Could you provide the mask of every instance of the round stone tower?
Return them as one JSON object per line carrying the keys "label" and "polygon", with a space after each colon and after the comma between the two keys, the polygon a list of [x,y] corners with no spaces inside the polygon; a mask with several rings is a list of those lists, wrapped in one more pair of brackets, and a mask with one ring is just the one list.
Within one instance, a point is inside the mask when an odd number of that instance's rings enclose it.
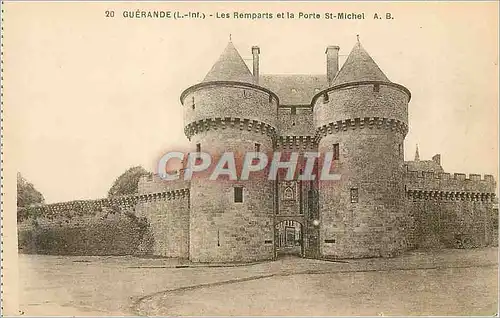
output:
{"label": "round stone tower", "polygon": [[[186,89],[180,97],[184,110],[185,133],[191,143],[193,152],[199,151],[210,153],[213,161],[217,162],[222,153],[232,152],[236,158],[236,166],[239,177],[241,172],[241,163],[246,152],[257,151],[271,153],[276,132],[278,97],[270,91],[257,85],[258,78],[254,77],[230,41],[223,53],[202,82]],[[191,182],[190,195],[190,235],[189,258],[195,262],[233,262],[273,259],[273,238],[274,182],[268,180],[265,172],[252,172],[248,180],[233,180],[228,176],[222,176],[215,180],[209,180],[210,170],[206,175],[195,174]],[[256,46],[252,53],[258,54]]]}
{"label": "round stone tower", "polygon": [[403,86],[390,82],[358,41],[341,69],[330,84],[330,87],[316,94],[313,99],[314,115],[319,153],[333,152],[334,159],[331,170],[342,175],[339,181],[319,181],[320,241],[320,253],[324,256],[343,258],[351,258],[391,256],[406,249],[407,215],[404,202],[403,163],[404,163],[403,142],[408,130],[408,103],[410,99],[410,92]]}

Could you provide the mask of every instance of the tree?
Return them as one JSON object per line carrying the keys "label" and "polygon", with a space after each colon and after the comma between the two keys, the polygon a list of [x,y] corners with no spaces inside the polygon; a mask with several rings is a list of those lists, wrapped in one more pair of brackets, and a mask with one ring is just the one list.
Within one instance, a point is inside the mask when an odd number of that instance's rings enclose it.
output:
{"label": "tree", "polygon": [[22,177],[21,173],[18,172],[17,177],[17,207],[28,207],[35,204],[43,204],[45,201],[43,196],[40,192],[36,190],[34,186]]}
{"label": "tree", "polygon": [[141,176],[151,174],[141,166],[138,166],[130,168],[117,178],[108,192],[108,197],[113,197],[117,196],[134,194],[138,192],[138,183]]}

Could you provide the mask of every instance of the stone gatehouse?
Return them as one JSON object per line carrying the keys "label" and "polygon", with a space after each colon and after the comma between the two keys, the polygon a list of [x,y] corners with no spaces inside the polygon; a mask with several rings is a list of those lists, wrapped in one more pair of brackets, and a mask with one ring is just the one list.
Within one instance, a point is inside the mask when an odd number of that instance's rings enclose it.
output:
{"label": "stone gatehouse", "polygon": [[[414,161],[404,161],[404,140],[409,128],[408,108],[412,93],[404,86],[391,82],[358,41],[339,70],[339,46],[326,47],[326,73],[317,75],[283,75],[261,74],[259,62],[260,47],[252,46],[253,72],[249,70],[231,41],[202,82],[185,89],[180,98],[184,113],[185,134],[191,143],[193,151],[231,151],[237,153],[258,149],[265,152],[278,151],[334,151],[335,171],[343,175],[339,182],[269,180],[257,177],[247,181],[222,181],[217,183],[201,178],[192,180],[186,188],[190,195],[177,200],[185,200],[186,204],[157,202],[139,203],[139,211],[153,221],[152,227],[157,235],[157,251],[160,255],[185,257],[198,262],[273,260],[280,252],[294,252],[306,257],[358,258],[391,256],[413,248],[497,245],[496,216],[493,208],[496,184],[492,176],[450,174],[443,171],[438,154],[430,160],[419,160],[418,149]],[[153,175],[140,181],[140,194],[169,191],[173,185]]]}
{"label": "stone gatehouse", "polygon": [[[259,62],[260,47],[252,46],[253,72],[249,70],[231,41],[201,83],[196,83],[181,94],[180,103],[184,113],[184,131],[193,151],[244,153],[250,151],[275,152],[334,152],[334,171],[342,176],[340,181],[330,182],[287,180],[282,175],[275,181],[258,174],[246,181],[221,180],[216,182],[197,177],[189,181],[164,181],[156,175],[146,176],[139,181],[139,194],[123,198],[54,204],[35,208],[40,218],[59,217],[62,211],[101,211],[110,206],[119,206],[124,210],[147,221],[147,234],[134,240],[145,253],[158,256],[186,258],[194,262],[245,262],[274,259],[281,254],[293,254],[314,258],[341,258],[390,257],[414,248],[466,248],[497,245],[498,227],[498,211],[495,197],[496,183],[492,176],[443,172],[439,153],[430,160],[421,160],[417,152],[413,161],[405,161],[403,144],[409,128],[408,111],[411,95],[408,88],[390,81],[358,41],[340,69],[338,59],[340,47],[331,45],[326,48],[326,72],[318,75],[283,75],[261,74]],[[124,241],[131,237],[127,231],[115,237]],[[299,158],[299,167],[303,166],[303,160]]]}

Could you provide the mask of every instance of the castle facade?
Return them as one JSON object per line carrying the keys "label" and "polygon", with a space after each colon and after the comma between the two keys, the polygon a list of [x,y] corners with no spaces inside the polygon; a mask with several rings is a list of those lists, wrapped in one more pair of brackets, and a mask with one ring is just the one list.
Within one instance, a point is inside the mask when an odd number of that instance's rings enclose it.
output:
{"label": "castle facade", "polygon": [[167,201],[153,199],[138,203],[138,211],[150,220],[153,233],[155,254],[187,258],[196,262],[224,262],[274,259],[281,253],[291,253],[314,258],[352,258],[393,256],[410,249],[426,247],[471,247],[497,244],[497,219],[494,201],[496,184],[492,176],[450,174],[443,171],[438,154],[430,160],[420,160],[417,153],[414,161],[404,161],[404,140],[409,128],[407,108],[412,95],[406,87],[390,81],[358,41],[339,70],[339,46],[328,46],[326,50],[326,75],[262,75],[259,66],[260,47],[252,46],[253,72],[249,70],[231,41],[203,81],[186,89],[179,98],[184,112],[185,134],[195,151],[246,153],[251,151],[272,152],[334,152],[334,172],[341,175],[341,180],[334,182],[287,180],[282,175],[276,181],[258,175],[246,181],[221,180],[216,182],[202,178],[179,182],[165,181],[156,176],[146,177],[139,184],[141,196],[182,190],[182,195]]}
{"label": "castle facade", "polygon": [[145,176],[138,182],[139,194],[125,197],[66,202],[26,208],[18,211],[19,249],[29,253],[94,255],[141,254],[189,259],[194,262],[247,262],[275,259],[284,253],[313,258],[344,258],[389,257],[417,248],[468,248],[498,245],[498,210],[495,196],[496,184],[493,176],[444,172],[439,153],[430,160],[421,160],[417,152],[413,161],[405,161],[403,144],[409,128],[408,108],[412,93],[405,87],[390,81],[358,41],[339,70],[339,46],[328,46],[326,50],[326,73],[318,75],[266,75],[260,73],[260,47],[252,47],[253,69],[251,73],[231,41],[202,82],[186,89],[179,98],[184,112],[184,131],[193,152],[208,152],[216,155],[226,151],[241,154],[254,151],[263,152],[299,153],[299,171],[304,168],[304,153],[309,152],[333,152],[333,172],[342,176],[338,181],[305,181],[280,174],[277,180],[269,180],[266,173],[251,175],[249,180],[209,180],[203,176],[187,180],[166,181],[155,175]]}

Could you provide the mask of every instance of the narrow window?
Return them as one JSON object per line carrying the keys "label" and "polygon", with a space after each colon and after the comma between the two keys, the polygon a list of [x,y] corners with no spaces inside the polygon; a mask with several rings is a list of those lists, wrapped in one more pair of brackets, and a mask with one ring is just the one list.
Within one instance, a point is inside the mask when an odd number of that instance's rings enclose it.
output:
{"label": "narrow window", "polygon": [[254,151],[256,154],[252,161],[252,163],[253,165],[258,163],[260,159],[261,144],[257,143],[255,143],[254,146]]}
{"label": "narrow window", "polygon": [[192,100],[192,108],[194,111],[195,107],[195,98],[193,95]]}
{"label": "narrow window", "polygon": [[243,96],[246,97],[247,97],[247,93],[246,90],[243,90]]}
{"label": "narrow window", "polygon": [[325,103],[329,102],[329,97],[328,93],[324,93],[326,94],[323,94],[323,102]]}
{"label": "narrow window", "polygon": [[339,154],[339,143],[335,143],[337,144],[333,144],[333,160],[339,160],[340,155]]}
{"label": "narrow window", "polygon": [[200,157],[201,149],[201,143],[197,143],[196,146],[196,157],[195,164],[201,164],[201,155]]}
{"label": "narrow window", "polygon": [[378,84],[374,84],[373,91],[375,92],[379,92],[380,88],[380,84],[376,83]]}
{"label": "narrow window", "polygon": [[351,188],[350,192],[351,202],[352,203],[358,203],[359,198],[358,195],[358,189],[356,188]]}
{"label": "narrow window", "polygon": [[292,107],[291,109],[291,113],[292,115],[296,115],[296,107]]}
{"label": "narrow window", "polygon": [[243,201],[243,187],[234,187],[234,202],[237,203],[242,203]]}
{"label": "narrow window", "polygon": [[402,144],[399,144],[398,151],[399,151],[399,155],[402,156]]}
{"label": "narrow window", "polygon": [[260,148],[261,144],[257,143],[256,142],[254,146],[254,150],[257,154],[258,153],[260,152]]}

